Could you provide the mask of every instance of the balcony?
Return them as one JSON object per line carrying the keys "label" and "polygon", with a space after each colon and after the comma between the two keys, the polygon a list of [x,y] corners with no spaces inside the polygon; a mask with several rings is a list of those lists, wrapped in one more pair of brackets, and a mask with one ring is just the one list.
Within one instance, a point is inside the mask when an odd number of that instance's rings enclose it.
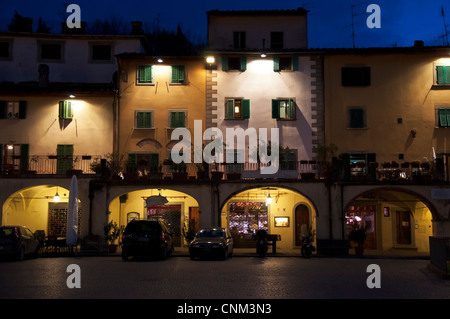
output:
{"label": "balcony", "polygon": [[91,167],[91,164],[100,160],[101,156],[99,155],[75,155],[69,156],[47,155],[30,155],[26,161],[20,156],[15,156],[7,159],[2,163],[0,175],[4,177],[32,176],[55,175],[66,176],[76,174],[95,174]]}

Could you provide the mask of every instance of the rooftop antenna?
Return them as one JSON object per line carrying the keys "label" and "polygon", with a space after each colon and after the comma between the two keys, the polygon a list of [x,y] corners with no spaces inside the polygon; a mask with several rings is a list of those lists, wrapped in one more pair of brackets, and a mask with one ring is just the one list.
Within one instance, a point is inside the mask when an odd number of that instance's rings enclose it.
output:
{"label": "rooftop antenna", "polygon": [[358,15],[359,14],[354,13],[354,8],[363,4],[364,3],[358,3],[360,4],[352,5],[351,6],[351,19],[352,37],[352,45],[354,49],[355,47],[355,30],[354,25],[355,27],[354,17]]}
{"label": "rooftop antenna", "polygon": [[444,42],[444,46],[449,46],[449,42],[448,37],[449,31],[447,30],[447,26],[445,18],[445,14],[444,7],[442,4],[441,13],[443,18],[444,26],[444,36],[443,34]]}

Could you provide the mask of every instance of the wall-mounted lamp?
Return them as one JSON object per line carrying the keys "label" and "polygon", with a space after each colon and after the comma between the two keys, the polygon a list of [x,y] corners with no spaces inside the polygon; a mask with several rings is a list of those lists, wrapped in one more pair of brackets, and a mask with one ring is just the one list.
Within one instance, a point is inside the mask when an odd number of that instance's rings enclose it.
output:
{"label": "wall-mounted lamp", "polygon": [[411,132],[411,137],[414,138],[416,137],[417,133],[416,129],[412,129]]}
{"label": "wall-mounted lamp", "polygon": [[215,57],[213,56],[209,56],[206,58],[206,62],[209,64],[214,64],[215,62]]}
{"label": "wall-mounted lamp", "polygon": [[55,195],[53,198],[53,202],[59,202],[60,201],[60,197],[58,193],[58,187]]}
{"label": "wall-mounted lamp", "polygon": [[266,199],[266,203],[267,205],[272,203],[272,199],[270,195],[269,193]]}
{"label": "wall-mounted lamp", "polygon": [[162,63],[163,61],[163,59],[162,58],[158,58],[157,61],[158,63]]}
{"label": "wall-mounted lamp", "polygon": [[70,98],[75,98],[75,95],[74,94],[70,94],[69,97]]}
{"label": "wall-mounted lamp", "polygon": [[261,57],[264,58],[267,56],[265,50],[265,39],[262,39],[263,44],[263,48],[261,53]]}

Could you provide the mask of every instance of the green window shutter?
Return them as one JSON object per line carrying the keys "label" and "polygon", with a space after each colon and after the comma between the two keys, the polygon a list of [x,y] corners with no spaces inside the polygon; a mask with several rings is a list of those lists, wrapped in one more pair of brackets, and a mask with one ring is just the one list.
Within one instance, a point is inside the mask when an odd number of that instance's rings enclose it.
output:
{"label": "green window shutter", "polygon": [[444,69],[444,83],[446,84],[450,84],[450,66],[445,66]]}
{"label": "green window shutter", "polygon": [[226,101],[226,105],[225,118],[228,119],[234,119],[235,115],[234,108],[235,104],[235,100],[233,99],[227,99]]}
{"label": "green window shutter", "polygon": [[442,127],[449,127],[450,125],[450,109],[446,108],[441,108],[438,110],[439,120],[439,126]]}
{"label": "green window shutter", "polygon": [[5,119],[7,118],[6,113],[7,115],[7,102],[5,101],[0,101],[0,119]]}
{"label": "green window shutter", "polygon": [[229,70],[228,63],[228,57],[226,56],[222,56],[222,69],[223,71],[227,71]]}
{"label": "green window shutter", "polygon": [[136,172],[136,170],[137,158],[136,153],[129,153],[128,155],[127,172]]}
{"label": "green window shutter", "polygon": [[244,56],[240,58],[240,70],[242,71],[246,71],[247,67],[247,57]]}
{"label": "green window shutter", "polygon": [[349,128],[363,128],[365,127],[364,122],[364,110],[362,109],[350,109],[349,112]]}
{"label": "green window shutter", "polygon": [[65,101],[65,118],[68,119],[72,119],[73,117],[73,106],[71,101]]}
{"label": "green window shutter", "polygon": [[143,118],[144,116],[143,123],[143,127],[146,128],[151,128],[153,127],[152,122],[152,112],[142,112],[144,113]]}
{"label": "green window shutter", "polygon": [[437,75],[437,84],[445,84],[446,72],[446,67],[444,66],[438,66],[436,67]]}
{"label": "green window shutter", "polygon": [[27,101],[19,101],[19,119],[25,119],[26,117],[26,111],[27,105]]}
{"label": "green window shutter", "polygon": [[65,174],[68,169],[72,169],[73,165],[73,145],[64,145],[58,144],[57,147],[57,156],[58,154],[57,163],[57,174]]}
{"label": "green window shutter", "polygon": [[298,71],[299,67],[299,60],[298,56],[292,56],[292,70],[294,71]]}
{"label": "green window shutter", "polygon": [[351,172],[350,167],[350,154],[348,153],[343,153],[342,155],[341,153],[342,166],[343,164],[344,180],[346,181],[350,181],[350,176]]}
{"label": "green window shutter", "polygon": [[273,58],[273,69],[275,72],[279,72],[280,70],[279,57],[275,56]]}
{"label": "green window shutter", "polygon": [[143,128],[144,126],[144,116],[143,112],[136,112],[136,128]]}
{"label": "green window shutter", "polygon": [[288,106],[287,114],[289,119],[296,119],[295,112],[295,101],[291,99],[289,99]]}
{"label": "green window shutter", "polygon": [[20,170],[23,172],[28,171],[29,167],[29,144],[21,144],[20,147]]}
{"label": "green window shutter", "polygon": [[150,65],[142,65],[138,67],[138,79],[140,83],[152,83],[152,66]]}
{"label": "green window shutter", "polygon": [[279,102],[278,100],[274,99],[272,99],[272,118],[277,119],[280,117]]}
{"label": "green window shutter", "polygon": [[173,66],[172,67],[172,83],[183,83],[185,80],[185,66],[183,65],[175,65]]}
{"label": "green window shutter", "polygon": [[150,166],[151,164],[150,169],[153,172],[157,172],[159,167],[159,154],[157,153],[153,153],[152,152],[150,162],[151,160]]}
{"label": "green window shutter", "polygon": [[185,112],[171,112],[170,115],[170,127],[173,128],[186,127],[185,122]]}
{"label": "green window shutter", "polygon": [[64,118],[65,111],[63,110],[65,110],[64,105],[64,101],[59,101],[59,118],[62,119]]}
{"label": "green window shutter", "polygon": [[242,117],[245,119],[249,119],[250,117],[250,100],[248,99],[243,99],[242,102]]}

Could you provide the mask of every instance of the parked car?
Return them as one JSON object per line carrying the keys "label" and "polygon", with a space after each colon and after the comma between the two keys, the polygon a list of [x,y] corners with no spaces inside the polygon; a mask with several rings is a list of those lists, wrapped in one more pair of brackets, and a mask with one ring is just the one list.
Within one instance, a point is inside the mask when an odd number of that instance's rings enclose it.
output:
{"label": "parked car", "polygon": [[18,260],[23,260],[26,255],[32,255],[35,257],[37,257],[39,250],[39,241],[36,237],[27,227],[21,226],[0,226],[0,256],[14,257]]}
{"label": "parked car", "polygon": [[232,257],[233,251],[233,240],[230,234],[227,229],[223,228],[206,228],[200,230],[195,236],[191,242],[189,246],[189,251],[191,259],[195,259],[197,257],[220,257],[225,260],[229,257]]}
{"label": "parked car", "polygon": [[173,232],[170,232],[168,228],[161,219],[152,219],[150,220],[133,220],[129,222],[124,231],[122,241],[122,259],[127,261],[129,256],[137,257],[142,256],[159,256],[162,260],[171,255],[174,249],[172,240]]}

